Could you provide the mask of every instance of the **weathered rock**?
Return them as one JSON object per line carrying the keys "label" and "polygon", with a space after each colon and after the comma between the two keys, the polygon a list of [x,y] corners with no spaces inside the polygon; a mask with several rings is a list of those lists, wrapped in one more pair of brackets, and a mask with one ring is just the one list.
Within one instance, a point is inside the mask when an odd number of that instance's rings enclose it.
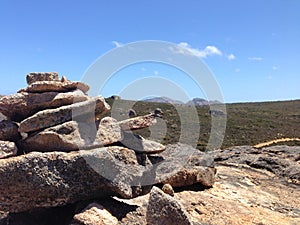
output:
{"label": "weathered rock", "polygon": [[[14,142],[4,141],[0,141],[0,159],[8,158],[9,157],[14,156],[16,155],[18,150]],[[0,179],[1,181],[1,177]]]}
{"label": "weathered rock", "polygon": [[19,132],[23,132],[26,133],[36,131],[53,126],[64,123],[65,122],[70,121],[74,118],[81,116],[88,115],[92,117],[98,116],[106,112],[110,109],[110,106],[107,104],[102,96],[97,97],[86,101],[72,104],[72,105],[63,106],[55,109],[43,110],[26,119],[21,122],[19,128]]}
{"label": "weathered rock", "polygon": [[169,184],[164,184],[162,188],[162,191],[165,193],[171,195],[169,196],[174,196],[174,192],[173,187]]}
{"label": "weathered rock", "polygon": [[19,93],[22,92],[40,93],[45,92],[67,92],[72,91],[78,89],[84,92],[85,93],[89,90],[89,86],[86,84],[81,82],[63,81],[65,82],[57,81],[37,81],[31,84],[27,87],[18,91]]}
{"label": "weathered rock", "polygon": [[[169,183],[175,187],[168,179],[178,172],[187,170],[191,167],[197,168],[211,166],[212,162],[208,160],[204,154],[197,151],[190,160],[185,163],[178,165],[184,154],[189,152],[185,151],[184,145],[174,145],[167,148],[174,155],[168,155],[161,157],[152,155],[144,166],[137,159],[137,154],[132,150],[121,147],[104,147],[92,150],[74,151],[69,153],[59,152],[50,152],[44,153],[34,152],[19,156],[0,160],[0,194],[1,198],[0,211],[20,212],[42,207],[50,207],[63,205],[87,199],[100,197],[117,196],[124,198],[131,198],[148,193],[153,184]],[[182,181],[181,184],[207,184],[212,181],[203,180],[205,176],[200,174],[201,179],[188,180],[192,177],[181,177],[189,181]],[[207,172],[214,175],[215,168],[207,167]],[[199,169],[199,173],[205,172]],[[180,157],[175,160],[174,157]],[[176,150],[178,154],[174,153]]]}
{"label": "weathered rock", "polygon": [[19,144],[24,152],[39,151],[39,152],[62,151],[69,151],[83,149],[88,148],[86,147],[91,146],[95,138],[95,124],[82,123],[74,121],[68,121],[68,122],[48,128],[40,132],[29,135],[26,139],[22,140]]}
{"label": "weathered rock", "polygon": [[149,154],[155,154],[163,152],[166,148],[165,146],[161,144],[154,141],[144,139],[144,138],[139,135],[127,132],[123,132],[123,139],[121,142],[122,144],[128,148],[133,149],[135,152]]}
{"label": "weathered rock", "polygon": [[145,128],[150,126],[156,123],[156,120],[154,114],[148,114],[148,115],[136,117],[125,120],[119,121],[118,124],[121,128],[121,129],[126,131],[127,130],[135,130]]}
{"label": "weathered rock", "polygon": [[89,205],[80,213],[75,215],[70,225],[116,225],[118,224],[118,220],[116,217],[112,216],[110,212],[108,212],[102,205],[95,203],[93,203]]}
{"label": "weathered rock", "polygon": [[95,123],[88,123],[73,121],[65,122],[65,123],[48,128],[40,132],[32,134],[26,139],[21,141],[20,145],[25,152],[36,151],[44,152],[57,151],[67,151],[89,149],[100,147],[118,142],[122,140],[122,133],[120,127],[116,124],[116,120],[109,117],[107,117],[102,119],[98,127],[98,131],[97,132]]}
{"label": "weathered rock", "polygon": [[199,151],[190,146],[183,144],[175,144],[173,145],[167,145],[166,150],[157,156],[149,156],[150,160],[152,161],[158,158],[159,163],[155,164],[156,168],[153,168],[153,171],[156,175],[156,179],[154,183],[158,183],[169,184],[173,187],[183,187],[190,186],[194,184],[200,185],[204,187],[210,187],[214,184],[215,178],[216,169],[214,167],[214,161],[212,157],[205,153]]}
{"label": "weathered rock", "polygon": [[4,120],[0,121],[0,140],[5,141],[13,141],[13,142],[17,141],[22,138],[21,137],[18,131],[18,125],[14,122],[7,120]]}
{"label": "weathered rock", "polygon": [[299,207],[300,203],[299,192],[299,185],[288,182],[268,171],[251,167],[244,164],[232,164],[223,165],[216,165],[218,176],[216,176],[216,181],[213,188],[207,189],[203,191],[190,191],[186,190],[175,194],[176,199],[184,206],[192,219],[197,223],[203,224],[226,225],[245,225],[261,224],[275,225],[300,224],[300,212]]}
{"label": "weathered rock", "polygon": [[75,91],[63,93],[55,92],[35,93],[31,93],[23,92],[7,96],[0,99],[0,111],[9,118],[14,121],[21,121],[26,118],[42,110],[55,108],[63,106],[72,104],[76,102],[81,102],[91,99],[80,90],[75,90]]}
{"label": "weathered rock", "polygon": [[29,85],[38,81],[59,81],[59,78],[58,73],[54,72],[32,72],[28,74],[27,73],[26,80],[28,85]]}
{"label": "weathered rock", "polygon": [[215,151],[208,153],[215,158],[215,163],[228,163],[245,164],[250,166],[256,168],[264,169],[272,172],[277,175],[284,177],[287,179],[291,179],[300,184],[300,167],[299,163],[300,155],[300,146],[278,146],[270,147],[259,149],[254,148],[250,146],[239,146],[228,149]]}
{"label": "weathered rock", "polygon": [[120,141],[123,139],[123,135],[120,126],[118,125],[116,120],[110,117],[106,117],[101,120],[97,130],[97,134],[96,135],[95,140],[93,143],[94,146],[102,146],[109,145]]}
{"label": "weathered rock", "polygon": [[[19,212],[41,207],[57,206],[92,198],[109,196],[113,195],[125,198],[131,198],[142,193],[142,186],[137,193],[131,186],[131,183],[141,177],[145,169],[134,160],[136,157],[134,151],[120,147],[106,147],[92,150],[76,151],[70,153],[58,152],[44,153],[34,152],[24,155],[0,160],[0,194],[1,198],[0,211]],[[125,156],[121,158],[116,158],[117,154]],[[129,162],[125,161],[128,157],[131,161]]]}
{"label": "weathered rock", "polygon": [[147,217],[147,224],[156,225],[162,225],[160,224],[169,225],[192,225],[192,223],[188,217],[187,213],[176,199],[166,194],[158,188],[157,187],[153,187],[150,193],[149,203],[148,203],[146,219]]}

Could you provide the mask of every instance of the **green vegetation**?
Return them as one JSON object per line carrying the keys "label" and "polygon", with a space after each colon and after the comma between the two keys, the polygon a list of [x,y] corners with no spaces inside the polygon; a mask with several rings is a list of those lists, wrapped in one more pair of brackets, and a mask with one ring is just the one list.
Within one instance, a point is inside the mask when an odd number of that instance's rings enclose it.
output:
{"label": "green vegetation", "polygon": [[[286,137],[300,137],[300,99],[293,101],[270,102],[254,103],[249,103],[227,104],[227,126],[222,148],[240,145],[253,145],[275,139]],[[158,129],[154,130],[159,133],[158,138],[163,144],[175,143],[179,141],[181,132],[181,123],[177,110],[184,110],[188,112],[190,106],[184,105],[176,105],[176,109],[173,105],[165,103],[143,102],[134,102],[123,100],[117,100],[128,106],[133,105],[133,109],[140,115],[147,114],[157,108],[161,108],[164,113],[163,120],[165,120],[167,132]],[[211,124],[211,117],[208,106],[196,106],[198,114],[201,128],[197,148],[201,150],[205,150],[210,134]],[[184,122],[189,124],[190,130],[187,135],[192,135],[195,133],[193,129],[194,120],[192,119]],[[149,128],[137,132],[145,137],[149,137],[151,133]],[[117,113],[126,118],[129,110],[125,108],[121,110]],[[107,101],[110,105],[113,105],[114,100],[108,98]],[[299,142],[290,142],[287,144],[299,145]],[[151,129],[156,129],[154,125]]]}

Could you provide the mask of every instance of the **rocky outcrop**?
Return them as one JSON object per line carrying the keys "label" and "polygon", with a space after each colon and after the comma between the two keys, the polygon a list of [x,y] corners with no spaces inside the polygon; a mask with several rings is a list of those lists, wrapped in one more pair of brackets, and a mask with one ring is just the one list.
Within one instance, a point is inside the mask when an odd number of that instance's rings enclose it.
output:
{"label": "rocky outcrop", "polygon": [[[160,143],[146,139],[132,131],[149,127],[156,123],[156,117],[163,117],[162,109],[157,109],[150,114],[119,121],[111,117],[101,117],[109,111],[110,107],[102,96],[91,98],[85,94],[89,89],[88,85],[78,82],[68,81],[66,77],[59,78],[57,73],[29,73],[27,77],[28,86],[17,93],[0,99],[0,111],[6,118],[0,122],[0,153],[0,215],[7,215],[5,224],[12,224],[21,222],[27,224],[41,224],[49,222],[65,224],[118,224],[121,217],[112,215],[111,210],[106,210],[107,205],[99,204],[91,205],[84,209],[76,204],[84,204],[89,201],[108,199],[112,196],[125,199],[130,199],[148,194],[154,185],[161,186],[168,195],[153,189],[149,206],[149,211],[168,205],[173,218],[180,223],[186,221],[184,210],[170,195],[175,196],[174,188],[196,185],[207,188],[214,184],[216,170],[212,157],[189,146],[181,144],[165,146]],[[50,210],[59,211],[58,207],[65,208],[70,206],[69,215],[59,222],[52,219],[48,220],[43,217],[51,214]],[[29,218],[33,215],[38,215],[44,222],[34,222]],[[163,211],[159,216],[165,221],[171,221]],[[153,216],[149,216],[148,221],[155,220]]]}
{"label": "rocky outcrop", "polygon": [[[142,165],[137,159],[138,157],[134,151],[123,147],[111,146],[90,150],[76,151],[68,153],[59,152],[47,153],[42,153],[34,152],[21,156],[11,158],[4,160],[0,160],[0,193],[1,199],[0,210],[14,212],[29,210],[40,207],[44,207],[57,206],[95,197],[103,197],[113,195],[125,198],[132,198],[147,193],[152,185],[160,183],[168,183],[175,187],[181,186],[176,179],[169,178],[177,173],[176,166],[170,162],[174,159],[168,155],[156,162],[153,158],[147,160],[146,164]],[[209,173],[213,176],[215,171],[212,164],[206,169],[198,171],[201,179],[195,180],[191,183],[190,176],[181,177],[182,181],[182,185],[197,183],[204,186],[211,184],[211,180],[205,180],[204,175],[200,173]],[[189,174],[189,169],[194,162],[200,169],[200,161],[207,161],[206,156],[202,154],[197,154],[198,160],[193,159],[186,164],[182,164],[180,171],[188,171],[184,174]],[[177,150],[177,156],[182,149],[180,146],[169,146],[169,151]],[[175,168],[174,172],[169,166]],[[157,175],[154,171],[160,171]],[[163,166],[164,162],[168,165]]]}
{"label": "rocky outcrop", "polygon": [[147,219],[147,224],[156,225],[162,225],[160,224],[169,225],[192,225],[192,223],[189,219],[187,214],[183,208],[177,200],[170,196],[164,193],[163,191],[156,187],[153,187],[150,193],[149,201],[148,204],[146,217]]}
{"label": "rocky outcrop", "polygon": [[0,141],[0,159],[2,159],[17,155],[17,152],[18,150],[14,142],[4,141]]}
{"label": "rocky outcrop", "polygon": [[276,146],[259,149],[248,146],[239,146],[228,149],[215,151],[208,153],[213,157],[217,163],[222,164],[228,164],[232,163],[239,164],[245,164],[250,166],[254,168],[263,169],[271,172],[277,175],[285,178],[290,179],[300,184],[300,146]]}
{"label": "rocky outcrop", "polygon": [[[200,182],[184,188],[174,188],[174,196],[171,200],[178,203],[181,209],[192,224],[235,225],[269,224],[274,225],[299,224],[300,220],[300,201],[298,197],[299,189],[299,184],[285,173],[276,175],[276,170],[268,171],[267,167],[258,168],[248,165],[246,161],[239,161],[242,156],[255,157],[252,146],[245,146],[219,150],[207,154],[196,151],[185,166],[186,168],[194,166],[205,165],[213,170],[218,170],[212,188],[204,189]],[[157,205],[151,209],[161,208],[161,205],[149,199],[149,194],[130,199],[110,198],[101,199],[94,196],[92,200],[85,203],[81,201],[73,204],[54,208],[47,208],[21,213],[11,213],[7,215],[0,210],[0,223],[13,225],[28,224],[48,225],[52,224],[67,225],[79,214],[82,221],[91,221],[101,215],[108,215],[118,219],[118,224],[146,224],[150,217],[166,215],[164,209],[172,206],[169,200],[159,191],[158,199],[163,199],[167,206],[154,215],[149,214],[150,202]],[[45,159],[38,160],[35,158],[33,171],[37,171],[33,176],[29,172],[22,180],[28,179],[28,185],[34,180],[37,186],[39,179],[46,179],[49,175],[48,169],[56,172],[51,175],[45,183],[37,188],[33,185],[30,193],[23,188],[18,195],[24,197],[23,193],[33,196],[33,190],[39,190],[45,186],[49,186],[58,181],[65,180],[64,176],[68,177],[72,173],[74,182],[79,181],[77,185],[82,186],[82,177],[68,163],[63,167],[66,172],[58,171],[59,165],[58,160],[63,161],[67,155],[69,156],[77,152],[65,153],[30,153],[23,157],[28,157],[32,154],[39,154],[44,155],[53,154],[52,159],[56,161],[51,163],[49,167],[42,163]],[[156,177],[163,173],[156,173],[161,167],[165,168],[165,174],[169,173],[176,164],[181,161],[177,160],[170,164],[175,155],[184,159],[189,155],[192,148],[185,145],[171,145],[161,154],[147,156],[145,166],[139,165],[144,168],[152,164],[152,173]],[[263,154],[284,159],[293,162],[299,162],[299,147],[278,146],[262,149]],[[136,165],[138,155],[131,150],[121,151],[120,147],[110,149],[109,154],[126,164],[133,172]],[[3,164],[13,166],[21,171],[25,166],[14,160],[22,158],[18,157],[1,160]],[[92,202],[96,202],[98,206],[92,210],[82,216],[87,206]],[[65,185],[60,185],[55,189],[66,188],[70,182],[66,180]],[[11,178],[12,187],[19,184],[15,178]],[[22,203],[10,197],[10,201],[15,201],[14,206]],[[89,176],[90,168],[87,172],[81,171],[84,176]],[[213,169],[212,156],[215,157],[216,163]],[[85,185],[90,185],[91,180],[86,178]],[[126,171],[118,177],[121,177],[131,172]],[[171,214],[176,218],[183,213]],[[0,175],[2,185],[4,171]],[[55,221],[56,215],[60,215],[60,219]],[[158,187],[163,185],[155,182]],[[230,154],[225,158],[225,152]],[[11,187],[6,185],[6,191]],[[47,174],[44,178],[40,174]],[[168,216],[162,219],[169,220]],[[89,150],[84,152],[91,152],[95,150]],[[171,157],[165,159],[165,155]],[[151,168],[147,173],[151,174]],[[143,176],[148,175],[144,171]],[[137,179],[141,182],[144,179]],[[180,153],[184,153],[182,158]],[[225,160],[220,160],[221,156]],[[135,190],[140,189],[135,186]],[[167,211],[169,216],[171,211]],[[170,163],[163,166],[166,162]],[[23,172],[25,175],[28,170]]]}

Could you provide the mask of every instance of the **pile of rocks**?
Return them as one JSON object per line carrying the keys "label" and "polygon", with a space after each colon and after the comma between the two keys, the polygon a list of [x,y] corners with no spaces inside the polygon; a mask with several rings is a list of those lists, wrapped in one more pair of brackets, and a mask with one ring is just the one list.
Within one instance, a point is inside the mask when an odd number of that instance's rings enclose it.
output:
{"label": "pile of rocks", "polygon": [[[96,98],[89,97],[86,93],[89,89],[88,85],[80,82],[74,82],[68,81],[64,75],[60,81],[58,73],[31,73],[27,75],[28,87],[20,90],[17,94],[3,97],[0,101],[0,112],[10,119],[2,121],[0,125],[1,131],[0,139],[4,141],[15,141],[20,149],[25,152],[34,151],[40,151],[44,152],[53,151],[69,151],[83,149],[91,149],[97,147],[109,145],[119,142],[129,145],[128,147],[140,152],[153,153],[157,153],[162,151],[166,148],[158,143],[146,140],[141,137],[126,134],[127,131],[148,127],[154,123],[156,114],[151,114],[119,122],[110,117],[106,117],[99,121],[102,115],[111,109],[102,96],[94,97]],[[1,142],[2,150],[1,158],[8,157],[16,154],[16,146],[11,143]]]}
{"label": "pile of rocks", "polygon": [[102,96],[90,97],[86,94],[89,88],[85,83],[68,81],[64,76],[60,79],[57,73],[29,73],[27,77],[28,87],[22,89],[16,94],[0,98],[0,111],[6,118],[0,122],[0,211],[14,213],[29,211],[39,208],[63,206],[92,199],[113,196],[130,199],[150,192],[153,186],[165,185],[166,192],[172,194],[172,188],[189,186],[195,184],[205,187],[212,187],[215,177],[215,170],[212,157],[200,152],[189,146],[180,144],[165,146],[132,133],[132,130],[142,129],[155,124],[156,118],[161,113],[154,112],[147,115],[130,118],[126,120],[118,121],[111,117],[102,117],[111,109]]}

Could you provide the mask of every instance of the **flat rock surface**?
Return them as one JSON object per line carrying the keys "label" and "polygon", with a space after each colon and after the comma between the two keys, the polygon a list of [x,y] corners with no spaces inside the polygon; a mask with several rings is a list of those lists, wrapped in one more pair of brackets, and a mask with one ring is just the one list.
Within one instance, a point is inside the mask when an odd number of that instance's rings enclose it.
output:
{"label": "flat rock surface", "polygon": [[65,81],[64,82],[60,81],[37,81],[33,83],[32,83],[27,87],[22,89],[17,92],[24,92],[39,93],[46,92],[67,92],[72,91],[78,89],[84,92],[85,93],[89,90],[89,86],[86,84],[81,82]]}
{"label": "flat rock surface", "polygon": [[226,166],[217,166],[217,177],[213,188],[203,191],[198,192],[192,191],[184,191],[176,194],[176,197],[184,206],[195,222],[217,225],[240,225],[245,224],[250,225],[254,224],[283,225],[295,225],[300,223],[300,189],[299,185],[288,183],[278,177],[272,173],[264,170],[255,169],[248,166],[232,165]]}
{"label": "flat rock surface", "polygon": [[63,106],[72,104],[76,102],[81,102],[90,99],[89,97],[79,90],[68,92],[62,93],[56,92],[34,93],[23,92],[14,94],[7,96],[2,97],[0,100],[0,111],[9,118],[14,121],[21,121],[26,118],[42,110],[55,108]]}
{"label": "flat rock surface", "polygon": [[57,125],[71,120],[76,117],[88,114],[93,117],[96,115],[102,114],[110,110],[110,106],[107,104],[102,96],[98,96],[87,101],[76,103],[69,105],[53,109],[49,109],[41,111],[26,119],[21,122],[19,127],[19,131],[24,133],[36,131]]}
{"label": "flat rock surface", "polygon": [[[251,225],[255,224],[266,225],[296,225],[300,224],[300,185],[289,179],[289,174],[284,173],[276,175],[277,171],[271,172],[266,168],[259,169],[245,164],[245,160],[240,165],[238,162],[240,156],[250,154],[253,149],[249,146],[228,148],[226,152],[233,152],[240,148],[241,152],[237,154],[237,163],[231,162],[223,162],[218,158],[215,166],[217,171],[215,183],[212,188],[203,190],[201,187],[194,185],[184,190],[175,188],[175,197],[181,204],[194,224],[213,225]],[[120,200],[130,205],[135,205],[139,207],[136,210],[126,215],[122,220],[120,224],[146,224],[146,212],[149,195],[127,200]],[[299,147],[281,146],[274,146],[263,150],[264,154],[273,152],[273,157],[284,158],[288,160],[294,161],[297,156]],[[217,150],[213,154],[220,153],[225,158],[225,150]],[[228,154],[227,159],[234,157],[235,154]]]}
{"label": "flat rock surface", "polygon": [[209,153],[215,160],[215,162],[220,164],[225,163],[230,163],[245,164],[250,166],[254,168],[258,168],[273,172],[277,175],[293,181],[300,184],[300,146],[279,146],[268,147],[260,149],[257,149],[250,146],[240,146],[227,149],[223,150],[214,151]]}

